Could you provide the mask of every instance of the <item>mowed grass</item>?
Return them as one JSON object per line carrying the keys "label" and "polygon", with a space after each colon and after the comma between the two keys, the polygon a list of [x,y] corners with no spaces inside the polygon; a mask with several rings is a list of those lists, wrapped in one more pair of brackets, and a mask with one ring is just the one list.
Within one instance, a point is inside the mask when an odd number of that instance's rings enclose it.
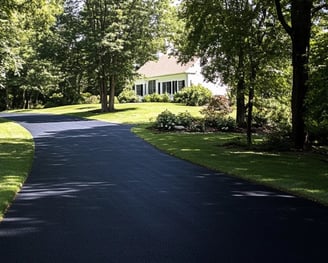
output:
{"label": "mowed grass", "polygon": [[180,104],[168,103],[131,103],[127,104],[115,104],[115,112],[109,113],[100,113],[100,104],[77,105],[57,107],[37,110],[30,110],[29,112],[43,113],[60,114],[66,114],[92,119],[127,124],[137,124],[148,123],[155,120],[158,114],[162,112],[167,109],[174,113],[178,113],[188,111],[194,116],[201,116],[200,111],[203,107],[191,107]]}
{"label": "mowed grass", "polygon": [[[134,132],[139,136],[154,145],[158,148],[180,158],[184,159],[203,166],[248,180],[311,199],[322,203],[328,205],[328,160],[326,156],[311,153],[295,152],[266,152],[250,150],[242,148],[227,146],[232,141],[238,139],[245,140],[244,135],[229,133],[194,134],[180,133],[155,133],[143,126],[133,128]],[[261,140],[260,136],[257,140]]]}
{"label": "mowed grass", "polygon": [[32,137],[29,132],[19,125],[0,118],[0,221],[1,221],[7,208],[14,198],[16,194],[20,189],[30,170],[33,158],[34,148]]}
{"label": "mowed grass", "polygon": [[[87,118],[129,124],[136,124],[133,130],[137,135],[160,149],[168,153],[178,157],[209,168],[243,178],[247,180],[266,185],[291,193],[305,197],[322,203],[328,205],[328,160],[327,156],[312,153],[294,152],[272,152],[249,150],[243,147],[229,146],[229,142],[234,141],[237,139],[245,140],[244,134],[220,133],[195,133],[191,134],[185,133],[161,133],[155,132],[147,128],[159,113],[167,109],[174,113],[188,111],[195,116],[200,116],[200,112],[201,107],[189,107],[178,104],[166,103],[138,103],[136,104],[120,104],[116,105],[116,111],[112,113],[99,113],[100,105],[77,105],[38,110],[33,112],[43,113],[66,114]],[[260,142],[263,138],[263,136],[254,137]]]}

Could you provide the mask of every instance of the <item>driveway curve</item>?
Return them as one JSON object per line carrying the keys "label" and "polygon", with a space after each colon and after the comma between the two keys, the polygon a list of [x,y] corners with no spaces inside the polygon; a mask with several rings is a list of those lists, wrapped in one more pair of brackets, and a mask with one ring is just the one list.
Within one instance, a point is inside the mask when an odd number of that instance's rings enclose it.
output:
{"label": "driveway curve", "polygon": [[0,225],[0,258],[1,262],[141,262],[201,262],[323,262],[327,260],[328,234],[328,208],[312,202],[228,176],[175,158],[159,151],[134,135],[128,126],[64,116],[23,114],[1,114],[19,123],[32,133],[36,147],[34,162],[30,176]]}

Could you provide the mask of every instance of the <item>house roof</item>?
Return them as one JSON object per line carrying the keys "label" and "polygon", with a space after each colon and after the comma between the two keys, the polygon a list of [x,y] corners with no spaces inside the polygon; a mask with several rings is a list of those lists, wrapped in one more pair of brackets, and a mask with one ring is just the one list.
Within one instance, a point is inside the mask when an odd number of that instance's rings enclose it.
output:
{"label": "house roof", "polygon": [[195,63],[195,61],[191,61],[185,64],[183,64],[179,63],[177,58],[172,56],[164,55],[163,55],[156,61],[149,61],[142,66],[138,71],[138,73],[148,78],[151,77],[155,77],[167,75],[171,75],[183,73],[187,72],[189,68],[193,66]]}

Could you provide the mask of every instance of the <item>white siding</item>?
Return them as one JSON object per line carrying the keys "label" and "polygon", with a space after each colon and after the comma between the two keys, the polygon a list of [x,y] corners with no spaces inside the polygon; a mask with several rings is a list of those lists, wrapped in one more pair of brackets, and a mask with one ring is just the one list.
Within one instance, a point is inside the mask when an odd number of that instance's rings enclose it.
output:
{"label": "white siding", "polygon": [[149,94],[148,85],[148,81],[152,80],[156,80],[156,93],[158,93],[158,83],[160,83],[160,93],[163,94],[163,87],[162,83],[165,82],[181,81],[185,81],[185,86],[188,87],[193,84],[194,85],[200,84],[209,89],[215,95],[222,95],[226,94],[227,87],[223,84],[219,83],[206,82],[201,72],[200,60],[199,60],[184,73],[172,75],[164,75],[156,77],[147,78],[143,77],[140,78],[135,81],[134,85],[143,85],[143,95]]}

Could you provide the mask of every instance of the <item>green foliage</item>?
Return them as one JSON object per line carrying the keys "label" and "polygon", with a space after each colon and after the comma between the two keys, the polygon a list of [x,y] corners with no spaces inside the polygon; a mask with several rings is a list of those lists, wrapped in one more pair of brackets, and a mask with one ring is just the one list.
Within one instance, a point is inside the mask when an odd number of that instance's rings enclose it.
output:
{"label": "green foliage", "polygon": [[[315,39],[312,43],[311,55],[311,63],[312,65],[310,73],[309,90],[306,99],[306,108],[307,110],[305,120],[306,127],[309,134],[308,140],[322,144],[327,144],[328,142],[328,69],[328,52],[327,48],[328,44],[328,31],[321,30],[316,35]],[[328,26],[328,20],[325,25]]]}
{"label": "green foliage", "polygon": [[201,106],[207,104],[210,100],[212,96],[212,95],[211,91],[199,84],[198,85],[194,85],[183,89],[174,95],[174,102],[179,103],[183,103],[189,106]]}
{"label": "green foliage", "polygon": [[165,110],[157,116],[156,121],[154,125],[157,129],[162,130],[170,131],[175,129],[176,126],[181,126],[185,129],[192,129],[195,125],[195,121],[196,119],[187,111],[178,113],[177,115],[174,114],[168,110]]}
{"label": "green foliage", "polygon": [[96,104],[100,102],[100,100],[99,96],[93,95],[91,93],[85,92],[87,93],[82,93],[81,95],[82,99],[82,103],[85,104]]}
{"label": "green foliage", "polygon": [[138,97],[133,90],[129,88],[125,88],[119,95],[118,97],[118,101],[121,103],[133,103],[138,102]]}
{"label": "green foliage", "polygon": [[[49,34],[51,27],[56,23],[56,16],[62,12],[62,1],[51,1],[35,0],[22,3],[19,1],[12,1],[11,5],[6,5],[7,1],[1,4],[0,19],[0,87],[5,90],[3,98],[0,107],[5,108],[28,107],[33,104],[39,104],[38,99],[44,94],[46,89],[49,88],[49,81],[53,87],[56,85],[56,80],[50,76],[50,71],[51,65],[39,57],[39,53],[40,41]],[[13,100],[9,100],[9,95],[13,95]]]}
{"label": "green foliage", "polygon": [[230,106],[230,102],[228,98],[224,96],[216,96],[211,98],[206,108],[205,108],[200,112],[208,119],[214,119],[218,116],[224,116],[232,112],[232,110]]}
{"label": "green foliage", "polygon": [[190,128],[192,125],[195,119],[188,111],[186,111],[184,112],[178,113],[176,117],[176,124],[179,125],[183,126],[187,128]]}
{"label": "green foliage", "polygon": [[142,100],[144,101],[142,102],[160,102],[164,103],[166,102],[170,102],[170,98],[169,94],[165,93],[166,94],[160,94],[154,93],[152,94],[148,94],[144,96]]}
{"label": "green foliage", "polygon": [[171,100],[169,94],[165,93],[166,94],[162,94],[160,95],[161,101],[161,102],[165,103],[166,102],[170,102]]}
{"label": "green foliage", "polygon": [[160,130],[173,130],[175,125],[177,124],[177,119],[176,115],[169,111],[170,110],[165,110],[165,111],[159,114],[156,119],[155,126],[157,128]]}
{"label": "green foliage", "polygon": [[210,112],[212,113],[207,113],[204,117],[205,130],[206,129],[208,129],[222,131],[234,131],[236,128],[236,120],[231,117],[223,116],[222,114],[214,112]]}
{"label": "green foliage", "polygon": [[227,117],[228,114],[232,112],[232,110],[230,106],[230,102],[228,98],[224,96],[214,96],[216,97],[212,97],[209,103],[205,109],[201,110],[201,114],[205,115],[204,116],[204,122],[206,127],[212,128],[216,130],[225,131],[231,131],[235,130],[236,126],[236,122],[233,118],[229,117]]}
{"label": "green foliage", "polygon": [[[108,104],[106,100],[107,87],[110,87],[110,93],[112,97],[115,92],[116,88],[132,79],[135,73],[135,65],[139,64],[143,64],[147,61],[161,48],[163,41],[159,41],[164,34],[162,25],[165,12],[168,6],[168,0],[160,1],[141,0],[131,1],[121,1],[117,0],[113,1],[86,0],[81,16],[82,20],[85,46],[86,50],[85,59],[89,68],[95,69],[96,76],[95,77],[96,86],[100,87],[100,92],[102,100],[102,110],[105,111]],[[113,110],[114,106],[110,100],[109,110]]]}
{"label": "green foliage", "polygon": [[63,94],[59,92],[60,93],[54,93],[50,96],[45,105],[46,108],[60,106],[68,104]]}
{"label": "green foliage", "polygon": [[161,95],[156,93],[152,93],[154,94],[148,94],[143,97],[143,102],[161,102]]}
{"label": "green foliage", "polygon": [[262,127],[267,128],[276,132],[280,132],[281,131],[286,132],[290,132],[291,128],[291,113],[290,102],[283,100],[279,101],[273,98],[269,99],[258,98],[256,102],[254,111],[253,116],[254,125],[257,127]]}

